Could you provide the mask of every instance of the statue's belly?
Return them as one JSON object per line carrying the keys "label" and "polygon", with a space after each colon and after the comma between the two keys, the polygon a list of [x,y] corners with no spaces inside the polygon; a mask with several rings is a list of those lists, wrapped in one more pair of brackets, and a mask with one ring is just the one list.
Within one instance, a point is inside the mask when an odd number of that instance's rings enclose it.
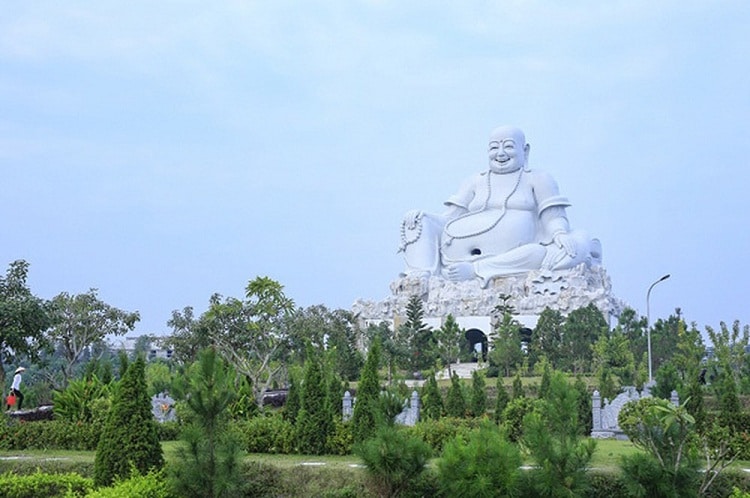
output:
{"label": "statue's belly", "polygon": [[501,218],[501,210],[491,209],[460,218],[446,225],[442,237],[442,254],[445,261],[468,261],[484,257],[501,254],[523,245],[536,242],[536,230],[535,215],[532,211],[518,210],[507,210]]}

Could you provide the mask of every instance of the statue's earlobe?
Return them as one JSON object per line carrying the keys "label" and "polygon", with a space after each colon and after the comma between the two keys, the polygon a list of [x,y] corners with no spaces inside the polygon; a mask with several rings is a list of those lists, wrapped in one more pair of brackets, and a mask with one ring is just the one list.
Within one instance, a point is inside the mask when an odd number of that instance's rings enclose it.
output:
{"label": "statue's earlobe", "polygon": [[526,143],[524,147],[525,163],[529,161],[528,160],[530,149],[530,144]]}

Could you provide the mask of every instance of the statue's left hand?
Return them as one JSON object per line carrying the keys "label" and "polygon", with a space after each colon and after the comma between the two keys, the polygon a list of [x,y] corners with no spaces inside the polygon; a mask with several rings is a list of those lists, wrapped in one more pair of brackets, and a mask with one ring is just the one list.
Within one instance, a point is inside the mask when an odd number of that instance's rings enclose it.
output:
{"label": "statue's left hand", "polygon": [[557,233],[553,238],[554,243],[559,247],[563,249],[568,256],[572,258],[575,258],[577,252],[577,248],[576,243],[574,239],[570,234],[566,233]]}
{"label": "statue's left hand", "polygon": [[555,269],[567,258],[575,258],[577,251],[575,240],[567,233],[558,233],[553,238],[553,245],[548,246],[547,252],[542,262],[541,268],[551,270]]}
{"label": "statue's left hand", "polygon": [[450,265],[446,267],[445,272],[449,280],[454,281],[460,281],[469,280],[477,277],[473,264],[468,262],[463,262]]}

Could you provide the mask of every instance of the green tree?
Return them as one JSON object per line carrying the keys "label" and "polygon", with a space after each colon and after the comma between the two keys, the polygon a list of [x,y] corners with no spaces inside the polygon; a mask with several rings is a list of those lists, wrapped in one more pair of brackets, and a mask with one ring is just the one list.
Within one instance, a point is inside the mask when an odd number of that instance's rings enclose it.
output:
{"label": "green tree", "polygon": [[238,372],[247,377],[251,382],[258,408],[263,410],[263,394],[277,381],[284,366],[283,359],[286,352],[288,334],[283,326],[284,318],[295,309],[293,301],[285,296],[282,285],[267,277],[257,277],[248,283],[244,301],[229,297],[223,301],[218,293],[211,297],[209,310],[204,315],[211,339],[220,353],[231,363]]}
{"label": "green tree", "polygon": [[510,376],[523,362],[524,356],[521,346],[520,323],[514,319],[510,312],[505,311],[500,320],[495,326],[495,337],[492,342],[492,349],[490,353],[490,362],[499,368],[503,376]]}
{"label": "green tree", "polygon": [[361,442],[371,437],[375,432],[379,415],[380,398],[380,383],[378,375],[378,369],[380,361],[380,342],[376,339],[370,346],[357,389],[352,418],[352,434],[355,442]]}
{"label": "green tree", "polygon": [[[26,282],[28,274],[29,263],[20,259],[11,263],[8,268],[5,277],[0,277],[0,367],[16,362],[22,357],[26,357],[33,361],[39,358],[40,354],[48,348],[48,342],[44,333],[52,323],[47,302],[33,295]],[[5,370],[0,368],[0,385],[5,385]]]}
{"label": "green tree", "polygon": [[620,390],[621,386],[631,386],[635,384],[635,361],[626,336],[616,332],[608,333],[604,331],[593,345],[593,364],[596,375],[601,379],[606,375],[613,376],[614,392],[605,392],[600,385],[600,391],[603,397],[613,398]]}
{"label": "green tree", "polygon": [[542,376],[540,383],[538,398],[546,398],[549,393],[551,378],[551,368],[549,362],[544,361],[544,364]]}
{"label": "green tree", "polygon": [[205,317],[195,318],[193,307],[186,307],[181,311],[176,310],[172,311],[172,318],[168,320],[167,325],[172,328],[172,333],[165,339],[163,343],[165,347],[173,351],[172,360],[178,364],[189,365],[197,361],[201,351],[211,346],[212,340],[207,326]]}
{"label": "green tree", "polygon": [[102,431],[97,448],[94,465],[94,478],[97,485],[104,486],[110,485],[115,478],[128,478],[131,474],[131,468],[135,468],[141,475],[163,467],[164,461],[158,433],[157,423],[151,412],[151,401],[147,393],[145,377],[145,361],[140,357],[129,365],[114,394],[113,402]]}
{"label": "green tree", "polygon": [[333,421],[327,409],[327,394],[328,388],[326,384],[320,358],[314,354],[312,346],[308,346],[308,353],[305,368],[304,378],[302,386],[300,410],[296,418],[296,438],[299,452],[304,454],[319,455],[325,453],[326,449],[327,439],[333,428]]}
{"label": "green tree", "polygon": [[356,380],[363,363],[363,357],[357,349],[357,333],[355,325],[355,320],[351,312],[339,309],[331,310],[321,304],[304,308],[299,308],[287,315],[284,321],[284,327],[288,335],[289,350],[287,363],[302,364],[306,359],[305,343],[309,342],[318,350],[324,349],[333,355],[333,367],[338,376],[347,380]]}
{"label": "green tree", "polygon": [[452,314],[448,314],[442,326],[433,333],[436,340],[438,353],[443,365],[447,366],[449,376],[452,375],[450,363],[457,362],[460,354],[462,341],[464,340],[464,332],[459,326]]}
{"label": "green tree", "polygon": [[421,414],[427,419],[437,420],[444,414],[444,405],[441,393],[434,375],[430,375],[422,388],[421,397],[421,403],[422,407]]}
{"label": "green tree", "polygon": [[379,342],[380,353],[387,368],[387,380],[389,386],[393,383],[394,375],[397,365],[406,363],[408,360],[408,346],[405,341],[407,336],[396,334],[393,332],[387,323],[383,322],[377,325],[369,325],[367,333],[370,339],[370,343]]}
{"label": "green tree", "polygon": [[411,436],[400,428],[391,426],[383,426],[378,429],[373,438],[355,445],[354,452],[362,458],[370,480],[373,484],[379,496],[392,498],[399,496],[408,490],[410,483],[417,482],[420,476],[425,470],[427,462],[431,455],[431,449],[428,444],[417,437]]}
{"label": "green tree", "polygon": [[563,327],[563,344],[562,349],[566,359],[562,364],[566,369],[570,369],[574,373],[581,373],[587,371],[591,371],[593,354],[592,346],[602,334],[607,332],[608,328],[607,322],[599,309],[592,303],[585,307],[574,310],[568,316]]}
{"label": "green tree", "polygon": [[564,318],[560,311],[545,308],[540,315],[532,334],[532,338],[529,347],[529,354],[533,366],[542,356],[546,357],[553,368],[561,368],[564,353],[562,348],[563,342],[563,330]]}
{"label": "green tree", "polygon": [[573,386],[578,394],[577,398],[578,402],[577,418],[578,422],[579,432],[580,436],[589,436],[593,427],[592,400],[592,395],[582,377],[583,376],[577,375]]}
{"label": "green tree", "polygon": [[106,303],[98,298],[97,289],[91,289],[86,293],[73,295],[63,292],[54,297],[51,301],[51,312],[53,325],[48,334],[51,341],[60,346],[65,362],[62,367],[63,380],[62,384],[63,388],[74,375],[74,368],[80,361],[85,352],[89,352],[92,345],[103,342],[107,336],[121,336],[133,330],[140,317],[138,312],[128,312],[117,308]]}
{"label": "green tree", "polygon": [[521,377],[520,372],[517,372],[513,380],[512,384],[512,388],[511,399],[515,399],[526,396],[525,389],[524,389]]}
{"label": "green tree", "polygon": [[477,370],[472,371],[472,387],[470,399],[470,412],[475,417],[481,417],[486,413],[487,405],[486,385],[484,375]]}
{"label": "green tree", "polygon": [[298,379],[298,375],[294,370],[290,369],[289,374],[289,384],[286,401],[284,405],[284,418],[293,424],[296,422],[296,419],[300,409],[301,401],[301,397],[300,393],[301,389],[300,382]]}
{"label": "green tree", "polygon": [[408,364],[404,365],[415,372],[431,368],[434,366],[437,355],[437,344],[431,328],[424,321],[424,317],[423,302],[419,296],[413,295],[410,298],[406,306],[406,322],[398,328],[398,335],[402,336],[408,345]]}
{"label": "green tree", "polygon": [[467,442],[460,436],[448,442],[438,463],[438,478],[443,496],[472,498],[477,497],[517,497],[517,485],[522,461],[519,449],[505,439],[498,427],[486,423],[469,433]]}
{"label": "green tree", "polygon": [[649,397],[625,404],[618,417],[618,423],[633,445],[645,452],[624,457],[622,466],[630,492],[634,496],[690,497],[698,495],[700,462],[692,442],[694,420],[683,407],[676,407],[666,400],[658,398]]}
{"label": "green tree", "polygon": [[613,331],[613,334],[619,334],[623,336],[627,339],[629,347],[635,361],[642,359],[647,353],[646,317],[639,317],[634,309],[629,307],[625,307],[619,316],[618,321]]}
{"label": "green tree", "polygon": [[228,411],[235,398],[234,385],[235,372],[225,364],[215,350],[211,348],[199,353],[199,359],[188,378],[186,404],[192,415],[190,424],[183,430],[181,438],[183,443],[178,450],[178,459],[170,468],[173,487],[179,496],[213,498],[238,496],[242,480],[240,469],[240,448],[238,442],[228,429]]}
{"label": "green tree", "polygon": [[674,313],[665,320],[660,319],[656,321],[651,329],[652,357],[652,371],[655,372],[663,364],[668,362],[677,351],[677,346],[679,338],[681,334],[680,329],[684,327],[684,322],[681,314],[681,310],[677,308]]}
{"label": "green tree", "polygon": [[551,376],[548,396],[536,401],[536,409],[525,416],[523,440],[532,457],[538,466],[536,482],[536,486],[539,496],[562,497],[579,497],[588,484],[586,473],[596,445],[595,440],[580,437],[577,417],[578,407],[578,392],[570,385],[562,372],[556,371]]}
{"label": "green tree", "polygon": [[453,417],[461,418],[466,416],[467,409],[463,386],[456,372],[454,372],[451,378],[451,384],[446,395],[446,416]]}
{"label": "green tree", "polygon": [[505,389],[502,376],[497,376],[496,389],[497,394],[495,407],[494,418],[496,423],[501,423],[503,413],[510,399],[506,389]]}

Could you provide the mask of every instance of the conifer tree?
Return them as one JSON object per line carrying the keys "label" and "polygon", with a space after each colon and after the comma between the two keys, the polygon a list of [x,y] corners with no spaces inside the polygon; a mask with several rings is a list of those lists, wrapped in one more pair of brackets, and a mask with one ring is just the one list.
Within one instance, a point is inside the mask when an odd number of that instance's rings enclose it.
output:
{"label": "conifer tree", "polygon": [[378,374],[378,370],[380,359],[380,342],[376,339],[371,345],[363,368],[361,377],[358,385],[352,419],[352,434],[355,442],[362,442],[374,435],[379,415],[380,400],[380,384]]}
{"label": "conifer tree", "polygon": [[586,437],[590,435],[593,427],[592,400],[592,396],[587,386],[582,377],[578,375],[574,384],[573,387],[578,394],[578,420],[579,434]]}
{"label": "conifer tree", "polygon": [[328,434],[332,431],[332,419],[329,419],[326,408],[327,398],[327,388],[323,376],[320,357],[313,353],[312,347],[308,345],[308,351],[305,363],[305,373],[302,386],[301,407],[296,420],[296,428],[298,451],[304,454],[319,455],[325,452]]}
{"label": "conifer tree", "polygon": [[460,352],[462,340],[464,339],[464,332],[459,326],[452,314],[449,314],[446,318],[444,323],[441,328],[437,329],[434,333],[439,354],[442,364],[448,367],[448,375],[452,376],[452,371],[450,366],[452,362],[457,362]]}
{"label": "conifer tree", "polygon": [[430,375],[423,386],[421,396],[422,412],[423,418],[435,420],[438,419],[443,415],[444,409],[444,403],[436,380],[434,375]]}
{"label": "conifer tree", "polygon": [[509,397],[507,391],[504,386],[503,377],[499,375],[497,378],[497,382],[496,386],[497,396],[495,408],[494,418],[496,423],[501,423],[503,413],[509,401]]}
{"label": "conifer tree", "polygon": [[516,399],[521,397],[525,397],[525,391],[522,382],[520,371],[515,375],[512,385],[512,399]]}
{"label": "conifer tree", "polygon": [[126,478],[130,476],[132,467],[143,475],[152,470],[163,468],[164,460],[158,433],[157,423],[151,411],[151,401],[148,396],[145,375],[145,361],[141,356],[128,366],[115,392],[112,406],[106,420],[98,443],[94,465],[94,478],[97,485],[102,486],[110,485],[115,478]]}
{"label": "conifer tree", "polygon": [[433,367],[437,356],[437,344],[432,329],[424,321],[424,313],[422,301],[419,296],[413,295],[409,300],[406,307],[407,320],[399,329],[398,334],[406,339],[409,346],[409,363],[407,366],[414,371],[419,371]]}
{"label": "conifer tree", "polygon": [[477,370],[472,373],[472,391],[470,401],[471,406],[470,411],[474,417],[480,417],[485,414],[487,407],[487,397],[485,387],[486,387],[484,375]]}
{"label": "conifer tree", "polygon": [[235,371],[225,363],[214,349],[207,349],[199,352],[197,361],[191,369],[187,380],[186,393],[187,406],[192,415],[191,422],[183,431],[181,437],[183,444],[178,450],[178,460],[170,468],[173,486],[178,496],[189,498],[227,498],[241,494],[240,450],[239,443],[227,429],[229,409],[236,398],[234,385]]}
{"label": "conifer tree", "polygon": [[284,418],[291,423],[294,424],[296,420],[300,407],[300,389],[299,382],[297,379],[296,374],[290,372],[289,377],[289,387],[285,404],[284,405]]}
{"label": "conifer tree", "polygon": [[551,374],[551,370],[549,362],[544,362],[544,368],[543,373],[540,384],[538,396],[540,399],[546,398],[549,391]]}
{"label": "conifer tree", "polygon": [[466,414],[466,403],[461,382],[455,370],[451,378],[451,385],[448,390],[446,398],[446,414],[451,417],[464,417]]}

